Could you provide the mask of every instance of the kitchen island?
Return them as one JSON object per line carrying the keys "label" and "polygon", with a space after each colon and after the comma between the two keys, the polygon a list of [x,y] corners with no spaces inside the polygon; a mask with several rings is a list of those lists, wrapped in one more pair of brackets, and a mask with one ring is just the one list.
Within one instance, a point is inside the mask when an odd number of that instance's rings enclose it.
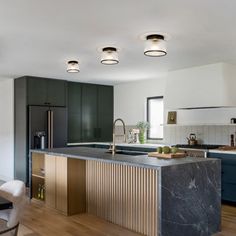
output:
{"label": "kitchen island", "polygon": [[[161,235],[165,236],[202,235],[212,235],[220,230],[221,208],[221,165],[220,160],[214,159],[193,158],[189,157],[167,160],[152,158],[142,153],[133,155],[127,153],[112,155],[102,148],[80,147],[72,147],[43,150],[32,150],[31,187],[33,198],[41,198],[47,206],[54,208],[68,215],[86,212],[100,217],[119,225],[145,235],[154,236]],[[45,191],[42,198],[38,193],[38,185],[45,185]]]}

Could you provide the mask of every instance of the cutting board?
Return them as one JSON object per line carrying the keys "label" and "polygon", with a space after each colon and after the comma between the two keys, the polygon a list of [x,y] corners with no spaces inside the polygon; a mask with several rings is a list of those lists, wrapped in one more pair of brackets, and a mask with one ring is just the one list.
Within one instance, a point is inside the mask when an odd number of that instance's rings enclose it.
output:
{"label": "cutting board", "polygon": [[177,158],[181,158],[186,157],[186,153],[178,153],[172,154],[174,153],[165,154],[161,154],[157,152],[152,152],[148,153],[149,158],[150,157],[154,157],[166,159]]}

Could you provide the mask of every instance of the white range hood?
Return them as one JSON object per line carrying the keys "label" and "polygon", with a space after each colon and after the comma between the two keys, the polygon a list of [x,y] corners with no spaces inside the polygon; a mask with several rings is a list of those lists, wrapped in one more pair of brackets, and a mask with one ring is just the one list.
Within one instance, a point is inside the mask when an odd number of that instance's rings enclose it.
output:
{"label": "white range hood", "polygon": [[223,63],[218,63],[209,65],[197,67],[170,72],[168,76],[165,94],[165,106],[168,110],[173,109],[195,109],[204,108],[227,107],[232,107],[236,106],[236,66],[234,65]]}

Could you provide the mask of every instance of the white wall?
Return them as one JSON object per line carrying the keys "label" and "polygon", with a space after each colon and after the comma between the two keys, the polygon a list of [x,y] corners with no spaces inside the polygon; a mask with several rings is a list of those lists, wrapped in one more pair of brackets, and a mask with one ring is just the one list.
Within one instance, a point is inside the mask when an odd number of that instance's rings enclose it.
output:
{"label": "white wall", "polygon": [[[188,97],[198,94],[198,98],[203,102],[202,106],[210,104],[203,103],[208,99],[211,105],[223,105],[218,103],[222,102],[226,98],[222,98],[222,91],[227,90],[226,94],[231,95],[230,101],[234,99],[236,82],[235,78],[236,74],[235,66],[221,63],[192,68],[184,70],[169,72],[165,77],[149,80],[126,83],[114,86],[114,117],[124,119],[125,123],[130,126],[135,125],[138,121],[145,120],[146,116],[146,98],[154,96],[164,96],[165,114],[164,123],[166,123],[168,109],[168,101],[174,105],[176,97],[183,104]],[[197,110],[177,110],[177,124],[189,124],[190,126],[181,127],[177,126],[172,127],[168,126],[164,128],[164,142],[173,144],[178,143],[187,143],[186,137],[190,133],[196,133],[202,143],[219,144],[229,144],[229,138],[231,134],[236,134],[235,126],[215,126],[209,124],[225,124],[230,123],[230,118],[236,118],[236,107],[205,109]],[[226,87],[228,83],[222,83],[223,79],[232,80],[230,83],[235,85]],[[193,85],[193,90],[186,90],[186,83]],[[198,126],[199,123],[210,125]],[[188,75],[183,79],[183,74]],[[199,104],[195,97],[196,102],[196,106]],[[213,100],[218,97],[218,101]],[[208,82],[206,83],[206,78]]]}
{"label": "white wall", "polygon": [[1,112],[0,119],[0,179],[5,180],[5,181],[10,180],[14,178],[14,103],[14,88],[13,79],[0,79],[0,108]]}
{"label": "white wall", "polygon": [[138,121],[142,121],[146,119],[145,106],[146,108],[146,98],[156,96],[164,96],[165,87],[166,79],[165,77],[158,78],[149,80],[133,82],[120,84],[114,86],[114,118],[121,118],[125,121],[126,125],[136,125]]}

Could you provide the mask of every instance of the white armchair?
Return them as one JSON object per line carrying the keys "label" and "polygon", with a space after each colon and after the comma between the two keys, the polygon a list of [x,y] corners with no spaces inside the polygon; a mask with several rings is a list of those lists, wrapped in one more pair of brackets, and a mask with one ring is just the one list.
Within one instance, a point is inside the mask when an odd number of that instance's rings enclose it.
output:
{"label": "white armchair", "polygon": [[21,181],[17,180],[13,180],[5,183],[0,186],[0,196],[6,199],[11,202],[12,202],[13,206],[12,209],[0,210],[0,219],[3,223],[0,228],[0,235],[12,235],[16,236],[18,231],[19,222],[19,218],[21,213],[21,211],[26,202],[25,191],[25,184]]}

